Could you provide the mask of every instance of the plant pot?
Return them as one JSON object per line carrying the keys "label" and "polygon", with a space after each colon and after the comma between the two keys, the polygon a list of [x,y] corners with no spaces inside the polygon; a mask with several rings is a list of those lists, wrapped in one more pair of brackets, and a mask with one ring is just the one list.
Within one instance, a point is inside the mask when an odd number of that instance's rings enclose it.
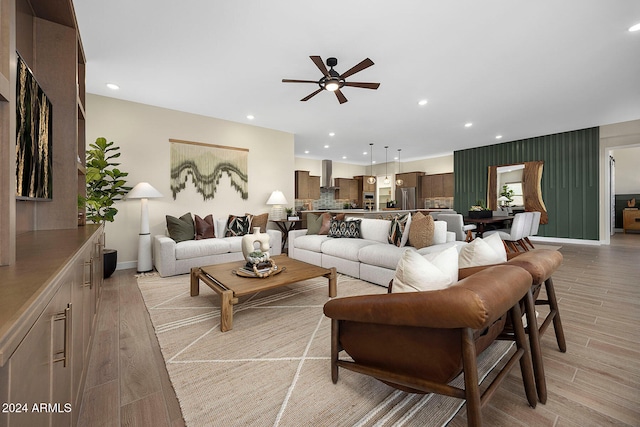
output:
{"label": "plant pot", "polygon": [[103,249],[103,278],[109,278],[113,273],[116,269],[117,263],[117,250],[111,249]]}
{"label": "plant pot", "polygon": [[483,210],[481,211],[470,211],[468,212],[469,216],[469,218],[475,219],[486,218],[490,218],[493,216],[493,212],[489,210]]}

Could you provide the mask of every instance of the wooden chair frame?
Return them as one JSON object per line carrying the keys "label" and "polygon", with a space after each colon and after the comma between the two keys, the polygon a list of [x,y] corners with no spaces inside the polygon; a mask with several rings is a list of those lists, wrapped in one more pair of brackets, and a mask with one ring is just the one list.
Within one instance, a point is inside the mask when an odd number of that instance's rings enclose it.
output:
{"label": "wooden chair frame", "polygon": [[[348,369],[352,371],[372,376],[380,380],[386,381],[426,392],[432,392],[465,400],[467,405],[467,418],[469,426],[480,426],[482,422],[481,409],[489,401],[515,364],[519,362],[523,379],[524,387],[528,402],[531,407],[535,408],[537,403],[535,383],[533,376],[533,365],[526,341],[524,328],[521,320],[522,314],[519,302],[508,311],[513,321],[515,341],[517,349],[499,373],[488,385],[481,394],[477,365],[477,357],[474,336],[476,331],[470,328],[461,328],[462,363],[465,385],[464,389],[419,378],[415,378],[390,371],[361,365],[351,361],[340,359],[339,354],[343,349],[340,343],[340,330],[341,320],[332,319],[331,346],[331,373],[333,384],[337,383],[339,375],[339,368]],[[524,297],[527,306],[533,307],[533,301],[530,289]]]}

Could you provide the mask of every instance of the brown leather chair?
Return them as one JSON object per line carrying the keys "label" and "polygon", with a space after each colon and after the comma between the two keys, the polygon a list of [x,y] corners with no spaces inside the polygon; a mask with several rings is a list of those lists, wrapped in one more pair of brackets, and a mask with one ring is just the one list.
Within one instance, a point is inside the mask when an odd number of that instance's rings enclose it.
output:
{"label": "brown leather chair", "polygon": [[[521,267],[501,265],[488,268],[473,275],[444,290],[349,297],[336,299],[325,303],[324,314],[332,319],[331,360],[332,379],[335,384],[338,379],[338,368],[344,368],[372,376],[398,389],[415,393],[438,393],[466,400],[468,425],[481,425],[481,407],[492,395],[511,369],[519,361],[526,395],[529,405],[535,408],[537,402],[532,364],[521,319],[520,299],[527,298],[531,301],[532,276]],[[512,314],[517,350],[481,396],[476,359],[503,331],[508,312]],[[466,383],[463,390],[447,384],[463,371]],[[341,359],[339,353],[344,350],[354,361]]]}
{"label": "brown leather chair", "polygon": [[[552,278],[552,274],[562,265],[563,255],[557,250],[537,249],[523,253],[508,254],[508,260],[506,264],[518,266],[528,271],[534,277],[531,291],[533,298],[534,304],[527,307],[527,301],[523,300],[521,306],[527,317],[527,326],[525,330],[529,337],[538,397],[541,403],[546,403],[547,397],[546,383],[540,342],[540,338],[546,331],[551,323],[553,323],[558,346],[561,352],[566,352],[566,343],[556,296]],[[549,305],[550,310],[542,323],[538,326],[534,305]],[[467,268],[459,270],[459,279],[470,276],[489,267],[489,266]],[[510,330],[509,321],[501,338],[514,339],[514,335]],[[540,299],[539,294],[544,283],[547,299]],[[530,325],[537,325],[532,329]]]}

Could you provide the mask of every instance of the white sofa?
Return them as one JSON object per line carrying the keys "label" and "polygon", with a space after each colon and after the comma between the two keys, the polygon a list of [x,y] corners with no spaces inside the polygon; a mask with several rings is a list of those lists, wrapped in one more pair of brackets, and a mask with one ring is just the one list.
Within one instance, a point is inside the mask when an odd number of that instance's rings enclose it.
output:
{"label": "white sofa", "polygon": [[[244,260],[241,245],[242,236],[212,238],[208,239],[183,241],[178,243],[166,235],[155,235],[153,244],[154,266],[162,277],[188,273],[192,267],[203,266]],[[265,231],[270,235],[270,255],[277,255],[282,253],[282,232],[269,229]],[[216,236],[224,236],[227,219],[217,219],[214,226]]]}
{"label": "white sofa", "polygon": [[[327,268],[336,267],[338,272],[383,286],[387,287],[389,282],[393,278],[397,264],[405,250],[416,250],[410,246],[398,247],[388,242],[388,238],[391,220],[362,218],[361,231],[362,238],[333,238],[326,235],[307,235],[307,229],[293,230],[288,233],[288,254],[290,258]],[[441,251],[455,245],[459,249],[467,243],[455,240],[455,233],[447,231],[447,224],[443,221],[435,221],[434,240],[433,245],[417,250],[421,254]]]}

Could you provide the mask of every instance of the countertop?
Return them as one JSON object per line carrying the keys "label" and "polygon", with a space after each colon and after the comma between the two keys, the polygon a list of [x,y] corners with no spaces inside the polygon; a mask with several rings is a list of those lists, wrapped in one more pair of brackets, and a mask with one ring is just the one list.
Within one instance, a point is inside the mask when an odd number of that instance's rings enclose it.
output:
{"label": "countertop", "polygon": [[12,265],[0,267],[0,366],[3,365],[57,290],[52,288],[51,284],[55,277],[70,267],[69,263],[78,252],[92,237],[99,227],[94,224],[72,229],[35,231],[19,234],[16,238],[16,262]]}

